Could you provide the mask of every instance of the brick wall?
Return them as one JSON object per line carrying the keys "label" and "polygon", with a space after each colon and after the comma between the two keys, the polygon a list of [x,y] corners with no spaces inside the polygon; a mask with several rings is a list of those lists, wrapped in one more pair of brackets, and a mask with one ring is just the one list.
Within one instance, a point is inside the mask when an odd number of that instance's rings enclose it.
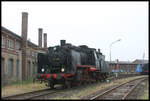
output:
{"label": "brick wall", "polygon": [[[120,70],[121,69],[127,72],[136,72],[136,69],[138,64],[134,64],[130,63],[132,64],[128,63],[130,64],[118,64]],[[116,63],[113,63],[109,64],[110,68],[109,66],[110,70],[111,72],[114,68],[116,71],[116,66],[117,64]]]}

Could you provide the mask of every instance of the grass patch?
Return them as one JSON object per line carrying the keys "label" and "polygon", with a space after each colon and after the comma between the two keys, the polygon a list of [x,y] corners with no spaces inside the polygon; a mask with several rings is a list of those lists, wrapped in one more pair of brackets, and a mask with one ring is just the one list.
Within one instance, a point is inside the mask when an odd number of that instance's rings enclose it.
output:
{"label": "grass patch", "polygon": [[33,83],[33,78],[29,78],[29,79],[23,81],[17,80],[11,82],[6,85],[3,85],[2,88],[5,87],[14,85],[18,85],[31,84]]}
{"label": "grass patch", "polygon": [[29,79],[24,81],[20,82],[22,81],[17,81],[11,82],[11,83],[7,85],[2,87],[2,91],[0,92],[2,92],[2,96],[9,96],[18,94],[28,92],[42,89],[47,88],[45,85],[45,83],[43,83],[37,82],[33,83],[33,79]]}

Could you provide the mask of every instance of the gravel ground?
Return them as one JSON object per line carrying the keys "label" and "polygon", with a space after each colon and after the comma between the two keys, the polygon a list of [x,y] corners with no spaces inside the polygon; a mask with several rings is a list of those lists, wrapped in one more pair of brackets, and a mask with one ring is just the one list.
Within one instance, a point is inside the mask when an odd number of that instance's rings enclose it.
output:
{"label": "gravel ground", "polygon": [[146,86],[144,90],[144,94],[140,97],[142,98],[140,99],[149,100],[149,79],[146,84]]}
{"label": "gravel ground", "polygon": [[[148,87],[149,83],[149,79],[148,79],[142,83],[140,89],[138,91],[137,99],[144,99],[143,96],[145,96],[146,93],[145,90],[146,92],[148,88],[148,94],[146,95],[149,95],[149,85]],[[148,97],[148,99],[149,99],[149,98]]]}
{"label": "gravel ground", "polygon": [[82,99],[88,99],[95,95],[96,95],[105,91],[113,87],[117,86],[117,85],[122,83],[125,82],[126,82],[135,78],[139,78],[137,77],[130,77],[128,78],[127,78],[119,80],[113,81],[116,83],[113,83],[107,84],[107,87],[104,87],[89,95],[82,97]]}
{"label": "gravel ground", "polygon": [[142,100],[143,99],[142,96],[146,93],[144,92],[146,89],[146,87],[148,83],[148,79],[147,79],[143,81],[141,81],[143,82],[139,84],[132,92],[128,97],[127,99],[129,99],[134,100],[132,99],[138,100],[136,99]]}

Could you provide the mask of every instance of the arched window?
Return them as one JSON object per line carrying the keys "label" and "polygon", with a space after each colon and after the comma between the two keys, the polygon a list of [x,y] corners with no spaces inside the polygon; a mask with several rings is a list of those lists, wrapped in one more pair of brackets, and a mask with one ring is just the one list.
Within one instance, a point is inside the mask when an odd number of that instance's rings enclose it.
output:
{"label": "arched window", "polygon": [[8,77],[12,77],[13,75],[13,59],[9,59],[8,62]]}

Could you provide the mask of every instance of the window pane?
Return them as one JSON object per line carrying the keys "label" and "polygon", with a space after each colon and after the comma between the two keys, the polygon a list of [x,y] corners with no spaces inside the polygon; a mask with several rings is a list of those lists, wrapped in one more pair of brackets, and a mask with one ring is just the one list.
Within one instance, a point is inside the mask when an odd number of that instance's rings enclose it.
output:
{"label": "window pane", "polygon": [[21,43],[17,42],[16,43],[16,48],[18,51],[21,47]]}
{"label": "window pane", "polygon": [[8,41],[8,48],[12,50],[14,49],[14,41],[10,39]]}
{"label": "window pane", "polygon": [[28,56],[30,56],[31,55],[30,51],[30,47],[28,50]]}
{"label": "window pane", "polygon": [[3,35],[2,38],[2,48],[5,48],[6,39]]}
{"label": "window pane", "polygon": [[17,66],[16,70],[17,68],[16,72],[17,70],[16,74],[17,73],[16,75],[19,80],[19,60],[17,60],[16,66]]}
{"label": "window pane", "polygon": [[14,76],[13,75],[13,61],[14,60],[10,59],[8,61],[8,77]]}
{"label": "window pane", "polygon": [[1,67],[2,75],[2,79],[4,76],[4,67],[5,69],[4,64],[4,58],[1,58],[1,62],[2,62]]}
{"label": "window pane", "polygon": [[31,65],[30,67],[30,61],[28,61],[27,68],[27,76],[29,80],[30,74],[30,69]]}

